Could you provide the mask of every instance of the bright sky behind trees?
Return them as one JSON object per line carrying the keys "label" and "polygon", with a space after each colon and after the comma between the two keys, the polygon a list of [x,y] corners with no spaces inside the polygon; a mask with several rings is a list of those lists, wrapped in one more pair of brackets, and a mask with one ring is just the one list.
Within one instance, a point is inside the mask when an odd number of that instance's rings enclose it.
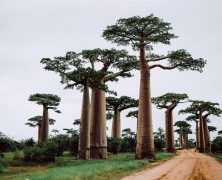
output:
{"label": "bright sky behind trees", "polygon": [[[62,0],[50,0],[46,1],[42,0],[35,1],[23,0],[9,0],[0,2],[0,84],[1,103],[0,106],[0,131],[16,139],[28,138],[31,137],[37,138],[36,131],[24,125],[29,118],[42,113],[42,109],[33,103],[29,102],[28,98],[30,94],[39,93],[51,93],[56,94],[61,97],[60,109],[63,114],[50,113],[50,117],[57,120],[55,124],[51,129],[59,129],[61,133],[63,128],[72,128],[74,119],[80,118],[81,104],[81,93],[77,90],[63,90],[63,85],[60,84],[60,77],[54,73],[45,71],[40,63],[41,58],[45,57],[64,56],[67,51],[72,51],[79,52],[83,49],[106,48],[110,48],[127,49],[130,54],[139,55],[129,47],[119,47],[106,41],[101,37],[102,33],[106,26],[114,24],[118,18],[125,18],[137,15],[142,16],[146,16],[152,13],[156,16],[161,18],[165,21],[171,23],[173,28],[173,33],[179,37],[171,42],[171,46],[156,46],[155,51],[159,54],[167,54],[168,51],[180,49],[186,49],[196,58],[202,57],[207,60],[207,64],[202,73],[188,71],[182,72],[175,70],[167,72],[160,69],[153,69],[151,77],[151,91],[153,97],[159,96],[168,92],[181,93],[187,93],[191,99],[205,100],[222,104],[222,80],[221,76],[222,38],[221,34],[222,30],[222,12],[221,10],[222,2],[218,0],[213,1],[191,0],[124,0],[120,1],[116,0]],[[138,98],[139,80],[137,71],[133,78],[123,79],[116,83],[109,83],[111,89],[115,89],[118,93],[118,96],[126,95],[134,98]],[[153,105],[153,118],[154,132],[160,126],[164,128],[164,110],[158,110]],[[125,118],[127,111],[122,113],[122,128],[131,128],[134,132],[136,128],[136,119]],[[209,117],[212,121],[210,125],[217,126],[218,130],[222,130],[222,118]],[[178,120],[183,120],[187,117],[182,115],[178,116],[176,113],[187,105],[183,104],[178,106],[174,113],[174,122]],[[111,121],[108,121],[109,130],[111,130]],[[211,137],[215,137],[217,133],[213,132]],[[192,129],[196,128],[193,123]]]}

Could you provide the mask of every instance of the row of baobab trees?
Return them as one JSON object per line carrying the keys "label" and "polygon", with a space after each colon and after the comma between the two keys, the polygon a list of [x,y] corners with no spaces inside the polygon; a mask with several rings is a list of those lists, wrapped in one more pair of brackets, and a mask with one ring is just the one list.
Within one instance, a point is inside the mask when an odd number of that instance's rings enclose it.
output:
{"label": "row of baobab trees", "polygon": [[[151,159],[155,158],[154,141],[153,137],[152,120],[151,87],[150,89],[151,71],[158,68],[165,70],[177,69],[180,71],[189,70],[201,72],[207,62],[201,58],[194,59],[190,53],[183,49],[171,51],[165,55],[153,54],[153,44],[170,44],[170,40],[178,37],[171,32],[172,28],[170,24],[152,14],[145,17],[134,16],[134,17],[120,19],[113,25],[108,26],[103,32],[102,36],[107,40],[118,45],[130,45],[134,50],[139,52],[139,57],[129,54],[126,50],[108,49],[101,49],[83,50],[80,52],[68,52],[63,56],[55,57],[52,59],[48,58],[44,58],[40,61],[44,66],[45,70],[53,71],[60,75],[61,79],[61,83],[65,85],[65,89],[75,87],[82,91],[83,96],[82,101],[81,123],[80,132],[80,157],[84,159],[95,158],[102,159],[107,158],[106,116],[106,93],[112,93],[116,93],[108,88],[107,82],[111,81],[116,81],[120,78],[127,78],[132,76],[132,70],[140,70],[140,82],[138,106],[137,136],[136,139],[136,150],[135,157],[138,159],[146,158]],[[167,108],[166,118],[169,123],[167,123],[167,143],[168,149],[174,150],[173,144],[172,125],[172,111],[179,102],[186,98],[183,96],[166,102],[157,98],[153,100],[160,108]],[[180,112],[189,112],[196,115],[200,120],[199,124],[200,130],[200,151],[203,151],[203,124],[203,110],[198,110],[197,114],[191,110],[202,104],[202,101],[193,101],[191,108]],[[48,109],[54,109],[53,103],[48,105]],[[47,117],[46,110],[42,112]],[[44,134],[41,140],[44,140]]]}

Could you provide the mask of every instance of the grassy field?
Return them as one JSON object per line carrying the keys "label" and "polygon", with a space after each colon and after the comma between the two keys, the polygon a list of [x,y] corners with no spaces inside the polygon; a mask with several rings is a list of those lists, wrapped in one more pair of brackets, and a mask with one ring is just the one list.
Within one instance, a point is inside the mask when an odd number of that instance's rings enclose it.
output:
{"label": "grassy field", "polygon": [[[8,167],[3,168],[0,174],[0,179],[10,179],[23,180],[27,179],[34,180],[48,180],[52,179],[59,180],[105,180],[116,180],[122,177],[135,172],[152,166],[152,164],[146,160],[135,160],[133,153],[121,153],[117,155],[112,155],[106,160],[87,160],[89,161],[81,160],[76,160],[71,157],[67,156],[61,157],[56,159],[56,163],[45,165],[25,165],[12,160],[14,155],[9,153],[2,159],[1,157],[0,161],[5,163],[8,162]],[[160,152],[156,154],[157,161],[158,160],[168,159],[175,154]]]}

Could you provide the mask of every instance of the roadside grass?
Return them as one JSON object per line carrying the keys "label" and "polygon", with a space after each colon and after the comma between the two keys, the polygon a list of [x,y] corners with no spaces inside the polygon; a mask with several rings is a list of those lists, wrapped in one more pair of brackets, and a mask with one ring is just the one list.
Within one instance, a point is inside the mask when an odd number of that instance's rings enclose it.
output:
{"label": "roadside grass", "polygon": [[[57,158],[55,163],[48,164],[48,166],[44,165],[39,165],[11,167],[5,168],[1,174],[0,172],[0,179],[11,179],[22,180],[26,179],[35,180],[48,180],[52,179],[59,180],[63,179],[66,180],[116,180],[128,175],[147,168],[153,165],[149,161],[145,160],[134,160],[134,153],[120,153],[117,155],[110,155],[107,160],[76,160],[72,157],[65,155],[67,156]],[[175,154],[163,152],[159,152],[156,154],[157,160],[167,159],[173,156]]]}
{"label": "roadside grass", "polygon": [[222,153],[209,153],[208,155],[215,158],[216,159],[221,162],[222,162]]}

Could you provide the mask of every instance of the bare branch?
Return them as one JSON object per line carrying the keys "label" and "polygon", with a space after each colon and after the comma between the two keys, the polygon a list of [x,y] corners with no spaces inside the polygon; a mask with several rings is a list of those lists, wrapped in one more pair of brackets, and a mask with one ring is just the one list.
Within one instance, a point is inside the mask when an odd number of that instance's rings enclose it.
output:
{"label": "bare branch", "polygon": [[166,56],[163,56],[165,57],[161,57],[154,59],[147,60],[147,62],[154,62],[164,60],[170,57]]}
{"label": "bare branch", "polygon": [[104,78],[104,82],[110,81],[110,80],[114,79],[119,76],[126,76],[131,74],[128,72],[121,71],[110,75],[105,76]]}

